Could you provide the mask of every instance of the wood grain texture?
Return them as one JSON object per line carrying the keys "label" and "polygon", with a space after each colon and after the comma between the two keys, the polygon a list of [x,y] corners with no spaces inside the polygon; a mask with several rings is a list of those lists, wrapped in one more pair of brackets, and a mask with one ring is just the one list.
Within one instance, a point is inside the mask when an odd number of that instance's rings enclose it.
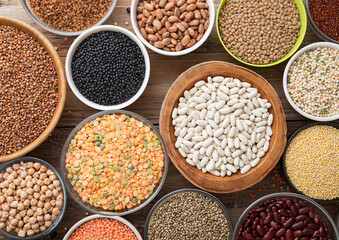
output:
{"label": "wood grain texture", "polygon": [[[220,61],[209,61],[198,64],[192,67],[180,75],[173,84],[169,90],[163,102],[160,114],[160,132],[163,137],[167,147],[169,156],[173,163],[184,176],[192,183],[196,186],[207,191],[218,193],[226,193],[238,191],[245,189],[255,184],[264,178],[273,168],[279,160],[284,150],[286,143],[286,135],[287,129],[285,117],[281,103],[277,94],[273,88],[266,80],[256,73],[246,68]],[[179,152],[175,146],[176,138],[174,135],[174,129],[171,114],[174,108],[178,106],[179,102],[179,98],[184,96],[184,91],[192,88],[197,81],[205,80],[209,77],[214,77],[221,76],[236,78],[242,81],[250,83],[253,87],[257,88],[263,99],[267,99],[273,106],[268,110],[275,117],[272,126],[273,134],[270,141],[270,146],[268,151],[257,166],[245,174],[241,174],[239,171],[231,176],[227,177],[218,177],[209,173],[205,174],[196,168],[189,165]]]}
{"label": "wood grain texture", "polygon": [[0,25],[5,25],[14,27],[24,32],[29,35],[38,42],[44,48],[51,58],[57,73],[58,79],[58,101],[52,118],[50,122],[47,126],[45,130],[32,142],[23,148],[11,154],[7,155],[0,156],[0,162],[11,160],[22,156],[26,154],[34,149],[43,142],[54,129],[56,126],[60,118],[65,104],[66,96],[66,79],[63,65],[59,56],[57,52],[51,42],[40,32],[28,24],[22,21],[13,18],[0,15]]}
{"label": "wood grain texture", "polygon": [[[178,57],[166,57],[149,51],[151,63],[151,74],[148,86],[141,98],[127,109],[135,112],[147,118],[154,124],[158,124],[161,105],[168,90],[176,78],[183,72],[192,66],[205,61],[217,60],[230,62],[242,66],[247,67],[239,63],[226,53],[219,41],[215,27],[207,41],[197,50],[187,55]],[[67,97],[65,107],[57,127],[47,139],[41,145],[28,155],[40,158],[50,163],[60,171],[59,161],[62,147],[68,135],[76,124],[85,118],[99,111],[90,108],[81,103],[72,93],[69,87],[67,87]],[[274,192],[291,191],[284,178],[280,161],[274,169],[260,182],[246,190],[234,193],[224,194],[214,194],[228,209],[232,218],[234,226],[243,210],[253,201],[263,196]],[[303,125],[311,122],[299,115],[288,103],[283,93],[282,82],[283,72],[287,62],[268,68],[260,68],[248,67],[266,79],[273,87],[278,94],[284,109],[287,122],[287,136]],[[171,162],[170,164],[167,178],[164,186],[156,198],[142,210],[124,217],[137,227],[143,237],[145,221],[148,213],[156,201],[171,191],[183,188],[195,188],[175,167]],[[11,16],[21,20],[39,29],[53,44],[57,49],[63,63],[69,47],[74,39],[55,35],[47,32],[36,25],[25,12],[21,5],[20,0],[0,0],[0,15]],[[54,239],[61,240],[68,229],[74,224],[89,214],[71,200],[67,204],[67,209],[63,219],[48,239]],[[131,30],[129,15],[126,8],[130,6],[131,0],[118,0],[114,11],[105,24],[115,24]],[[308,28],[302,47],[314,42],[322,41]],[[322,205],[334,216],[334,212],[339,212],[339,204]],[[216,8],[221,0],[214,0]],[[5,239],[0,236],[0,240]]]}

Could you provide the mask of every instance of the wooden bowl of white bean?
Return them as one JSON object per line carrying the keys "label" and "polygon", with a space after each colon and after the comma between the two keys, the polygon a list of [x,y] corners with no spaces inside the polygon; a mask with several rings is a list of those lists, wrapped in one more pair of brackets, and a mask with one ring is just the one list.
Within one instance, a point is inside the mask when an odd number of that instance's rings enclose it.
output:
{"label": "wooden bowl of white bean", "polygon": [[275,90],[263,77],[248,69],[225,62],[217,61],[211,61],[195,65],[180,75],[170,88],[163,103],[160,115],[160,131],[168,148],[170,158],[179,171],[194,185],[207,191],[218,193],[227,193],[242,190],[250,187],[262,180],[273,168],[279,160],[285,148],[287,131],[286,120],[280,100]]}

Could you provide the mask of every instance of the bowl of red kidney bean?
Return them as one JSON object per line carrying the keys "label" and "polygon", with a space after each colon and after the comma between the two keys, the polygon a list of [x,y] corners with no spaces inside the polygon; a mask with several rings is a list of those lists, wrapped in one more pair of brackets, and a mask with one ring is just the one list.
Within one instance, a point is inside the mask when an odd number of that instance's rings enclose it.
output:
{"label": "bowl of red kidney bean", "polygon": [[333,220],[326,210],[313,200],[300,194],[290,193],[275,193],[263,197],[252,203],[242,214],[235,228],[233,240],[308,240],[338,240],[339,236],[339,232]]}

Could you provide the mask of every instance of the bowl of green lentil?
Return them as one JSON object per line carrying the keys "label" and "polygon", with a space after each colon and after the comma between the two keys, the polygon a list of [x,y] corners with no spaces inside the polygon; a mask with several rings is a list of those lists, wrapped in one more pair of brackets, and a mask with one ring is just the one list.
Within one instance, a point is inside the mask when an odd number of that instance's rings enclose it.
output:
{"label": "bowl of green lentil", "polygon": [[307,196],[321,203],[332,203],[339,202],[339,175],[337,174],[339,170],[339,151],[339,124],[334,122],[328,123],[312,123],[304,125],[295,131],[289,138],[285,152],[283,156],[283,168],[287,181],[294,190],[299,193]]}
{"label": "bowl of green lentil", "polygon": [[63,147],[60,161],[61,165],[61,174],[63,178],[68,192],[75,201],[86,210],[95,213],[110,216],[121,216],[135,212],[147,205],[157,195],[164,184],[168,169],[168,158],[165,144],[158,130],[146,118],[128,111],[121,110],[117,111],[104,111],[90,116],[77,125],[68,137]]}
{"label": "bowl of green lentil", "polygon": [[162,240],[165,235],[167,239],[206,239],[225,240],[232,239],[233,229],[231,217],[223,203],[210,193],[197,189],[179,189],[168,194],[161,198],[153,207],[149,213],[145,223],[144,238],[146,240]]}
{"label": "bowl of green lentil", "polygon": [[43,1],[39,0],[21,0],[21,3],[26,12],[34,21],[37,25],[50,32],[58,35],[69,36],[77,36],[84,32],[86,29],[103,24],[109,17],[113,11],[116,4],[117,0],[101,0],[99,4],[97,1],[73,0],[64,1],[46,0]]}
{"label": "bowl of green lentil", "polygon": [[219,39],[226,51],[234,58],[240,62],[247,65],[257,67],[270,67],[282,63],[293,55],[300,46],[306,34],[307,22],[307,17],[305,8],[302,0],[283,0],[275,1],[239,0],[222,0],[217,11],[216,22],[216,26]]}
{"label": "bowl of green lentil", "polygon": [[300,114],[305,117],[315,121],[331,121],[339,119],[339,90],[337,86],[339,85],[339,80],[337,72],[339,71],[339,45],[334,43],[326,42],[317,42],[309,45],[298,51],[289,61],[285,69],[283,77],[283,87],[286,98],[292,107]]}

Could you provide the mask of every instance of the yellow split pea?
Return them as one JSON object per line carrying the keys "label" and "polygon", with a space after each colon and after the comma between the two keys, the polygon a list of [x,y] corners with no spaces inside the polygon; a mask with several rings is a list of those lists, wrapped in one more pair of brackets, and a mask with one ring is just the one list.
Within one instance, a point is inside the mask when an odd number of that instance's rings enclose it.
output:
{"label": "yellow split pea", "polygon": [[307,128],[298,133],[290,143],[287,149],[285,158],[286,170],[288,176],[295,187],[304,194],[315,199],[328,200],[339,197],[339,130],[332,126],[320,125],[316,125]]}
{"label": "yellow split pea", "polygon": [[81,197],[83,201],[87,202],[97,207],[112,210],[119,210],[132,207],[137,205],[151,194],[162,176],[162,172],[164,164],[164,154],[159,140],[157,136],[150,128],[139,121],[124,114],[107,114],[87,124],[79,131],[71,141],[66,158],[66,167],[68,171],[67,177]]}

